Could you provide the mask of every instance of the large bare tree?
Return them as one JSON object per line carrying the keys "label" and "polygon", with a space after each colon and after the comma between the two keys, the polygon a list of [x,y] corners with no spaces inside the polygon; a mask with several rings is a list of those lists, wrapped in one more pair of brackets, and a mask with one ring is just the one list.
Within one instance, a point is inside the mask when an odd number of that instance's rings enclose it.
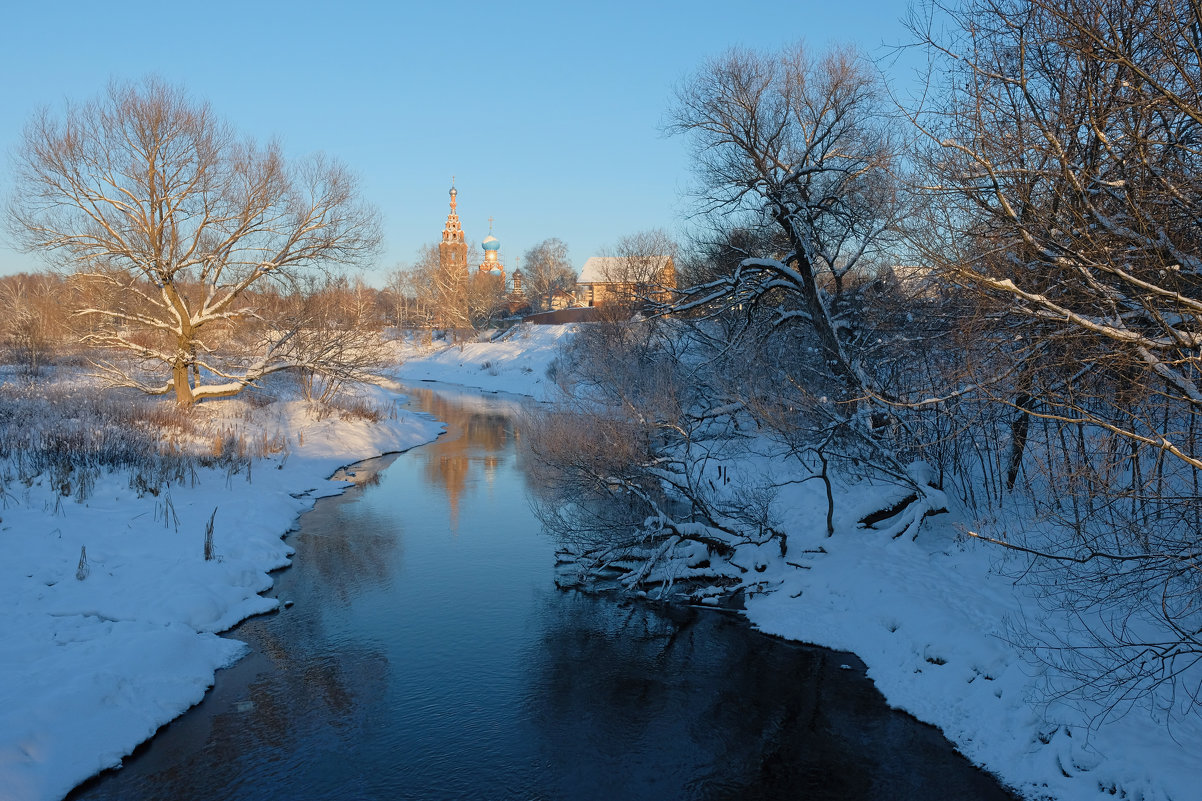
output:
{"label": "large bare tree", "polygon": [[[797,467],[784,482],[822,480],[828,488],[827,533],[834,531],[828,456],[838,450],[844,464],[905,488],[880,499],[883,509],[869,521],[897,536],[916,535],[925,516],[942,508],[943,496],[911,455],[893,452],[885,432],[889,407],[881,403],[873,350],[885,334],[868,326],[869,275],[886,257],[904,211],[895,174],[898,154],[875,71],[852,51],[837,50],[815,57],[799,46],[775,52],[732,51],[706,64],[679,89],[671,129],[693,143],[702,209],[728,237],[711,264],[689,266],[702,282],[675,291],[672,304],[658,298],[661,315],[640,321],[608,319],[580,334],[556,364],[555,377],[570,390],[563,406],[572,412],[532,428],[526,443],[548,478],[542,508],[548,526],[564,535],[585,572],[637,566],[622,580],[631,588],[654,582],[666,594],[675,580],[657,568],[685,548],[708,580],[742,582],[748,577],[726,560],[747,543],[789,551],[785,534],[774,523],[775,476],[730,481],[729,468],[752,447]],[[674,248],[661,232],[623,239],[611,260],[618,274],[606,276],[648,299],[662,291],[660,272]],[[596,443],[622,443],[620,450],[600,455]]]}
{"label": "large bare tree", "polygon": [[845,397],[862,397],[873,380],[858,361],[854,344],[856,320],[849,277],[879,265],[904,212],[897,190],[898,145],[883,107],[880,79],[872,66],[852,49],[835,49],[816,57],[799,45],[774,53],[735,50],[706,64],[678,91],[670,131],[688,136],[693,144],[702,209],[733,219],[775,224],[786,241],[787,252],[743,259],[732,273],[687,290],[677,310],[709,306],[775,309],[775,326],[803,324],[812,331]]}
{"label": "large bare tree", "polygon": [[341,166],[319,155],[288,164],[275,144],[262,147],[240,137],[203,102],[192,100],[183,90],[153,78],[134,84],[113,83],[96,101],[68,105],[61,117],[44,109],[27,125],[16,159],[15,189],[7,205],[7,220],[19,243],[93,283],[112,285],[114,304],[79,308],[76,313],[99,321],[88,339],[103,348],[133,356],[139,366],[107,359],[99,365],[111,381],[156,394],[173,393],[179,403],[232,395],[272,371],[311,366],[305,337],[278,321],[263,320],[249,290],[265,282],[288,283],[299,276],[339,265],[355,264],[373,252],[379,240],[376,213],[361,202],[355,180]]}
{"label": "large bare tree", "polygon": [[739,259],[730,272],[720,271],[710,280],[679,290],[670,311],[730,318],[733,312],[762,337],[785,331],[793,337],[792,353],[812,355],[804,364],[792,364],[782,379],[804,396],[788,406],[812,410],[809,435],[907,489],[905,500],[890,508],[886,526],[893,532],[916,534],[923,517],[942,509],[945,500],[915,458],[917,441],[899,415],[878,368],[885,349],[894,348],[891,359],[905,358],[896,348],[913,348],[895,325],[875,325],[876,284],[871,278],[894,260],[902,222],[910,212],[900,173],[903,162],[897,120],[885,103],[881,78],[873,65],[852,49],[836,48],[817,55],[798,45],[775,52],[734,50],[707,63],[678,90],[669,131],[689,137],[693,146],[701,207],[720,230],[744,227],[757,233],[744,242],[771,248]]}

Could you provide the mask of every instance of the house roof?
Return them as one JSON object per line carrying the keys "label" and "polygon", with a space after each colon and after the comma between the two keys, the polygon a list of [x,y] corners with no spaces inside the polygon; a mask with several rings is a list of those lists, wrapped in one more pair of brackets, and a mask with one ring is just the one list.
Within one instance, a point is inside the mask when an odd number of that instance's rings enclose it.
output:
{"label": "house roof", "polygon": [[[623,275],[627,270],[628,259],[624,257],[599,257],[595,256],[589,258],[583,266],[577,279],[577,283],[621,283],[637,280]],[[649,264],[654,265],[655,272],[658,273],[669,265],[671,256],[660,256],[650,257]],[[653,276],[645,276],[642,280],[648,280]]]}

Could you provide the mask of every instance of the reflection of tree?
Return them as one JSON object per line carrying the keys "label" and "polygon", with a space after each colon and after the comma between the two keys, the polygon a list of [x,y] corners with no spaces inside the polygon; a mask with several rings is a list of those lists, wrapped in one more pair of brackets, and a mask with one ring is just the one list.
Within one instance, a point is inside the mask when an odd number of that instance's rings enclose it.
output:
{"label": "reflection of tree", "polygon": [[546,617],[555,624],[544,632],[528,698],[527,735],[537,740],[559,786],[546,788],[553,797],[644,797],[726,799],[784,798],[833,799],[1008,798],[991,780],[971,767],[935,730],[891,709],[858,671],[841,670],[842,655],[778,642],[750,630],[745,624],[714,613],[678,608],[662,614],[643,604],[622,608],[604,599],[563,594],[554,602],[564,610]]}
{"label": "reflection of tree", "polygon": [[431,484],[442,487],[448,497],[451,527],[456,529],[460,502],[471,477],[473,464],[483,468],[487,478],[500,462],[498,455],[507,451],[516,435],[511,414],[484,407],[473,408],[458,398],[448,397],[428,389],[419,388],[410,390],[411,404],[439,420],[447,423],[449,431],[462,433],[438,442],[437,457],[427,460],[424,472],[426,479]]}

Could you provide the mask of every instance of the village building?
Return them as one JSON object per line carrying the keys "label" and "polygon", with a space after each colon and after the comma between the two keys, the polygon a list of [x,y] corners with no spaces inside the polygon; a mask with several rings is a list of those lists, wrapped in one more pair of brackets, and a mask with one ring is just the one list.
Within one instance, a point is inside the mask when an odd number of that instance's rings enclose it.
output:
{"label": "village building", "polygon": [[576,305],[594,307],[618,304],[630,305],[646,302],[668,302],[677,285],[674,261],[670,255],[640,257],[590,257],[585,263],[577,279],[575,295]]}
{"label": "village building", "polygon": [[550,310],[559,310],[569,308],[580,305],[575,294],[566,290],[556,288],[550,294]]}

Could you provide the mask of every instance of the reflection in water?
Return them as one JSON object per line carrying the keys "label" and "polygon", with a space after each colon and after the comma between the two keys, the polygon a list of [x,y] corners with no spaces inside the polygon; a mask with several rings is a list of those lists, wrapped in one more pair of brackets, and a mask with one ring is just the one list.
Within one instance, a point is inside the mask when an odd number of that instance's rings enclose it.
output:
{"label": "reflection in water", "polygon": [[[318,574],[321,590],[315,602],[336,600],[343,606],[349,605],[364,584],[387,586],[397,563],[401,559],[404,540],[402,520],[372,508],[359,510],[355,532],[341,532],[341,536],[329,536],[328,532],[337,531],[344,518],[344,504],[336,503],[321,503],[304,517],[304,527],[289,540],[297,550],[292,562],[300,562]],[[357,478],[369,470],[375,476],[396,458],[387,457],[359,464]],[[375,486],[369,480],[355,490],[355,496],[343,496],[340,500],[358,496],[363,486]],[[354,582],[347,582],[346,576],[355,576]]]}
{"label": "reflection in water", "polygon": [[859,799],[1004,799],[1008,797],[989,777],[969,768],[934,729],[888,709],[854,656],[774,640],[749,629],[740,619],[714,610],[633,604],[623,609],[602,599],[572,594],[560,600],[555,625],[544,630],[529,694],[531,713],[523,722],[527,736],[537,739],[555,781],[548,796],[566,798],[806,799],[812,801]]}
{"label": "reflection in water", "polygon": [[428,482],[442,488],[447,495],[452,532],[458,528],[460,502],[468,482],[469,473],[474,463],[482,467],[488,484],[492,486],[500,461],[499,454],[509,448],[516,437],[512,425],[516,404],[500,401],[471,403],[471,396],[451,397],[426,388],[411,390],[411,406],[448,424],[449,435],[439,445],[438,459],[428,460],[425,474]]}
{"label": "reflection in water", "polygon": [[[167,727],[122,770],[102,777],[71,796],[76,799],[678,799],[989,799],[1006,797],[988,778],[975,771],[932,730],[888,709],[862,673],[853,657],[774,641],[715,611],[632,605],[554,590],[554,543],[538,533],[514,454],[513,403],[470,395],[454,397],[417,389],[410,405],[450,423],[447,436],[396,459],[378,481],[321,503],[293,537],[296,567],[278,574],[275,593],[296,605],[277,614],[248,621],[233,633],[250,644],[253,654],[219,676],[216,687],[199,707]],[[356,467],[359,475],[388,460]]]}

